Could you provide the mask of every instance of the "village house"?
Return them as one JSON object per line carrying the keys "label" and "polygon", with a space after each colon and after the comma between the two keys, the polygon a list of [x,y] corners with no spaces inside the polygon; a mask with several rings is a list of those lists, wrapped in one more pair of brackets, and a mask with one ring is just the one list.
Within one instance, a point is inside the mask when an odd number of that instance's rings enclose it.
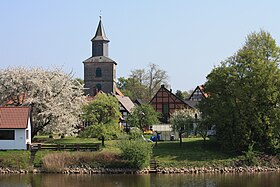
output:
{"label": "village house", "polygon": [[180,98],[174,94],[173,94],[171,90],[167,89],[164,85],[161,85],[161,87],[155,95],[151,100],[150,103],[153,107],[155,111],[159,112],[161,115],[161,120],[160,118],[161,123],[169,123],[169,120],[171,115],[176,109],[180,109],[187,108],[192,109],[193,107],[185,101]]}
{"label": "village house", "polygon": [[[184,109],[196,109],[198,104],[203,98],[207,98],[208,94],[204,92],[204,86],[202,85],[196,87],[190,96],[187,100],[183,100],[174,94],[173,94],[171,89],[167,89],[163,84],[161,87],[155,95],[151,100],[150,103],[156,111],[160,113],[162,115],[161,116],[160,120],[161,124],[155,125],[151,128],[155,131],[157,131],[161,133],[162,139],[166,139],[166,140],[170,139],[169,135],[174,135],[174,138],[177,139],[177,133],[173,132],[169,121],[172,114],[175,110]],[[209,134],[214,134],[213,130],[209,129]],[[197,124],[194,124],[194,128],[195,128]]]}
{"label": "village house", "polygon": [[179,97],[172,93],[172,91],[168,89],[163,85],[162,84],[160,88],[158,91],[155,95],[151,100],[150,103],[156,112],[160,112],[161,116],[160,120],[161,124],[153,125],[152,127],[153,131],[157,131],[161,135],[161,139],[164,140],[173,140],[178,139],[178,133],[173,131],[171,127],[171,125],[169,121],[172,113],[176,110],[181,109],[190,109],[194,108],[185,101],[179,98]]}
{"label": "village house", "polygon": [[23,107],[0,107],[0,150],[24,150],[29,149],[29,145],[31,144],[31,125],[30,108],[26,106],[21,106]]}
{"label": "village house", "polygon": [[125,96],[115,95],[115,96],[118,100],[120,104],[120,111],[122,115],[120,121],[120,123],[121,127],[125,129],[125,131],[128,131],[129,130],[129,126],[127,122],[127,116],[131,113],[133,108],[134,108],[135,105],[134,104],[130,99],[129,97]]}

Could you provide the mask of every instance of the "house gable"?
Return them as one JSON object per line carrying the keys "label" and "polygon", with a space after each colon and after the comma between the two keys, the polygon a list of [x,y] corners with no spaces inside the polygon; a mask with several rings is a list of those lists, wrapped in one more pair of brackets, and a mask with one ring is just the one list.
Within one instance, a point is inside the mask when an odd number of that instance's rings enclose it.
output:
{"label": "house gable", "polygon": [[26,129],[28,125],[29,113],[30,110],[29,107],[22,106],[24,107],[0,107],[0,129]]}
{"label": "house gable", "polygon": [[171,114],[177,109],[188,108],[192,108],[189,104],[184,101],[171,92],[170,90],[166,89],[164,85],[161,86],[161,87],[152,99],[151,98],[150,104],[153,106],[154,110],[162,114],[162,118],[159,120],[163,123],[167,123],[169,120]]}
{"label": "house gable", "polygon": [[202,99],[207,97],[208,96],[204,91],[204,86],[202,85],[198,86],[197,86],[190,96],[188,100],[191,101],[201,101]]}
{"label": "house gable", "polygon": [[31,144],[31,127],[30,108],[28,107],[0,107],[0,149],[5,149],[3,150],[12,149],[27,149],[29,144]]}

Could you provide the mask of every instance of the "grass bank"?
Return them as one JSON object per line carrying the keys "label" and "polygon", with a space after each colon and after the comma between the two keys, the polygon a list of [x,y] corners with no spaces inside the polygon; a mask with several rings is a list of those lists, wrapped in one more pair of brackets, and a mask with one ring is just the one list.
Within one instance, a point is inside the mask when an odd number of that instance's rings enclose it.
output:
{"label": "grass bank", "polygon": [[[180,168],[187,167],[225,167],[232,166],[230,167],[246,166],[246,157],[243,155],[237,155],[224,153],[213,141],[209,140],[205,142],[200,138],[184,138],[183,143],[181,148],[178,141],[159,141],[156,147],[153,142],[153,158],[156,159],[158,166],[163,167],[176,167]],[[62,167],[67,166],[80,167],[86,165],[92,167],[122,167],[127,165],[120,157],[120,152],[119,145],[123,141],[119,140],[107,140],[104,147],[99,152],[62,152],[46,150],[38,151],[36,154],[34,162],[34,167],[40,167],[44,164],[47,165],[54,170],[56,166]],[[29,160],[30,156],[30,151],[0,151],[0,167],[5,167],[17,169],[26,169],[30,168]],[[100,141],[94,138],[86,138],[66,137],[61,139],[57,138],[50,138],[47,136],[36,137],[39,142],[51,144],[69,144],[96,143],[100,143]],[[276,156],[267,156],[258,158],[257,166],[267,166],[280,165],[279,160]]]}
{"label": "grass bank", "polygon": [[2,151],[4,150],[0,151],[0,168],[8,168],[20,170],[21,169],[28,169],[30,166],[29,160],[30,156],[30,151],[13,150],[9,151]]}
{"label": "grass bank", "polygon": [[223,153],[216,145],[215,142],[208,140],[204,143],[202,138],[184,138],[181,147],[178,141],[173,141],[159,142],[157,146],[154,147],[153,152],[154,157],[158,162],[159,166],[166,167],[201,167],[206,166],[204,167],[211,166],[231,166],[238,160],[242,158],[241,156]]}

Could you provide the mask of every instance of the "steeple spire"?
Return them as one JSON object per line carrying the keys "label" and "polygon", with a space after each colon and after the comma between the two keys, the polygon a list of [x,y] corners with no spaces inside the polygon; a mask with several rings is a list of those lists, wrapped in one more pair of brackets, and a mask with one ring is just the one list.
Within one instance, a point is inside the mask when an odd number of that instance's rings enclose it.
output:
{"label": "steeple spire", "polygon": [[106,37],[102,22],[102,18],[100,14],[99,18],[100,18],[98,26],[96,32],[95,36],[91,39],[92,43],[94,41],[105,41],[109,42],[108,38]]}
{"label": "steeple spire", "polygon": [[100,14],[99,18],[100,17],[99,23],[97,28],[95,36],[91,39],[92,45],[92,55],[93,57],[98,56],[107,56],[108,58],[108,45],[109,41],[105,34],[104,27],[103,29],[102,18]]}
{"label": "steeple spire", "polygon": [[99,18],[100,18],[95,35],[91,40],[92,44],[92,56],[84,61],[83,60],[84,66],[84,80],[85,94],[88,95],[93,96],[96,94],[96,90],[101,90],[105,93],[115,93],[116,87],[116,67],[117,63],[114,60],[110,59],[108,55],[109,41],[106,36],[104,30],[102,23],[102,18],[100,14]]}

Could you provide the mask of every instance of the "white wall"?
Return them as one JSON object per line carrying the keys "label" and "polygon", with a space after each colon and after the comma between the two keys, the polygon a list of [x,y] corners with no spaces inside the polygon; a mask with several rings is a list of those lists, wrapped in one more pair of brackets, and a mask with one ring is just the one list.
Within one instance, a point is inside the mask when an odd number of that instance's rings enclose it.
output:
{"label": "white wall", "polygon": [[161,133],[161,140],[170,140],[170,136],[173,135],[174,135],[175,140],[178,140],[179,138],[178,133],[173,131],[170,124],[159,124],[157,125],[153,125],[152,127],[153,131],[157,131]]}
{"label": "white wall", "polygon": [[30,145],[31,143],[31,122],[29,117],[28,122],[28,126],[26,130],[28,130],[28,138],[27,140],[25,135],[24,139],[25,137],[25,143]]}
{"label": "white wall", "polygon": [[10,150],[17,149],[26,150],[27,147],[25,142],[26,138],[26,129],[1,129],[4,130],[15,130],[15,140],[0,140],[0,149],[5,150]]}

